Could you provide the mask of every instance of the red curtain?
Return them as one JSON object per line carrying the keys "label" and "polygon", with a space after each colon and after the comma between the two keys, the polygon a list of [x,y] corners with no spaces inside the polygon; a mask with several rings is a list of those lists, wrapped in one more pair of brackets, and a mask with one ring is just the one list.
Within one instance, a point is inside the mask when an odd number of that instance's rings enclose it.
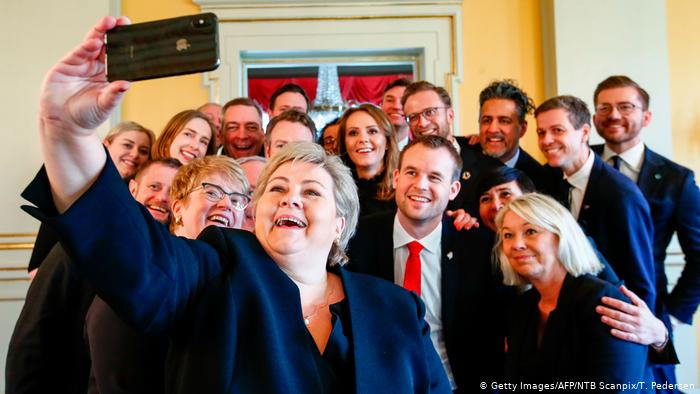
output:
{"label": "red curtain", "polygon": [[[362,76],[339,76],[339,83],[342,97],[345,101],[368,102],[378,104],[381,102],[383,90],[388,84],[396,79],[404,77],[412,79],[412,74],[390,74],[388,75]],[[302,87],[307,93],[311,101],[315,99],[317,84],[317,77],[296,77],[292,78],[257,78],[248,80],[248,97],[256,101],[267,111],[272,93],[278,88],[287,83],[294,83]]]}

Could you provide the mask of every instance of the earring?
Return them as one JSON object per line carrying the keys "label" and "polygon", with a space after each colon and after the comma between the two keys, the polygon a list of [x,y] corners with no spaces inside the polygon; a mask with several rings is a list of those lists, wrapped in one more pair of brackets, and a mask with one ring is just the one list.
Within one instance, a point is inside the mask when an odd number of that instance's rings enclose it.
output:
{"label": "earring", "polygon": [[182,217],[180,216],[176,216],[175,219],[175,225],[181,226],[182,224]]}

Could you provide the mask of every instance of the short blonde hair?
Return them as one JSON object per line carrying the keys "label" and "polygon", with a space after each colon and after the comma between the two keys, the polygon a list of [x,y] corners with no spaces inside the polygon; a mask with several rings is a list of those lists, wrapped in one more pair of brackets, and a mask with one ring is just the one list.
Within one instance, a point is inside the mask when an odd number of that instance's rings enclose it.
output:
{"label": "short blonde hair", "polygon": [[[185,200],[195,187],[199,187],[206,177],[215,174],[220,176],[226,181],[232,184],[241,186],[243,194],[249,195],[249,184],[240,165],[232,158],[225,156],[206,156],[201,158],[195,159],[184,165],[178,170],[173,180],[170,193],[170,201]],[[174,230],[175,222],[171,221],[170,228],[171,232]]]}
{"label": "short blonde hair", "polygon": [[551,197],[536,193],[527,193],[511,201],[502,209],[498,213],[495,220],[497,228],[497,239],[493,252],[494,264],[499,265],[503,275],[505,285],[519,285],[528,284],[527,280],[516,272],[511,266],[503,250],[502,225],[505,214],[511,211],[529,223],[541,227],[557,236],[559,240],[558,259],[568,273],[575,277],[585,274],[596,274],[604,268],[585,234],[569,211]]}
{"label": "short blonde hair", "polygon": [[293,142],[288,144],[271,157],[258,179],[258,183],[253,196],[253,203],[256,204],[266,189],[270,176],[282,165],[288,162],[296,162],[314,164],[325,170],[330,176],[333,181],[333,191],[336,207],[336,216],[345,218],[345,225],[338,242],[333,244],[327,260],[328,266],[339,265],[344,265],[348,260],[345,250],[350,239],[354,233],[357,224],[359,211],[359,202],[356,185],[349,168],[346,167],[338,156],[327,154],[323,147],[315,143],[307,142]]}

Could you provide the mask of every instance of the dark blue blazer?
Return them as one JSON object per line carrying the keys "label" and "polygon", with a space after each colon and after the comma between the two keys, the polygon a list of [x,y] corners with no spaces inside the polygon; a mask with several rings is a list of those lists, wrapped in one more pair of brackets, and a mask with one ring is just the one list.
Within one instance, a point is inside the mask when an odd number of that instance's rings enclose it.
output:
{"label": "dark blue blazer", "polygon": [[[649,305],[655,305],[655,286],[653,254],[652,249],[653,229],[648,204],[636,185],[618,171],[603,162],[599,156],[595,154],[593,167],[589,178],[579,214],[578,222],[586,234],[594,240],[598,249],[608,261],[615,272],[626,284],[634,292]],[[553,184],[560,181],[562,177],[561,169],[548,167],[552,174]],[[552,194],[561,200],[567,199],[553,190]]]}
{"label": "dark blue blazer", "polygon": [[[649,204],[654,227],[654,254],[657,298],[656,312],[659,317],[667,321],[669,313],[684,323],[691,324],[693,315],[700,303],[700,193],[692,171],[664,157],[645,147],[644,158],[637,184]],[[686,263],[682,273],[673,291],[669,294],[667,288],[668,281],[665,273],[664,264],[667,249],[674,232],[677,233],[679,242],[685,257]],[[601,155],[604,145],[596,145],[591,148]]]}
{"label": "dark blue blazer", "polygon": [[568,381],[585,381],[598,383],[636,383],[642,380],[647,352],[647,347],[615,338],[609,332],[610,328],[602,323],[595,309],[604,295],[629,302],[617,288],[609,283],[589,275],[583,275],[577,278],[567,275],[561,288],[556,307],[549,315],[540,344],[537,344],[539,315],[538,304],[541,295],[533,288],[522,295],[515,302],[508,339],[507,378],[509,382],[548,383]]}
{"label": "dark blue blazer", "polygon": [[[497,381],[503,376],[504,356],[504,339],[506,331],[507,310],[515,295],[515,288],[502,285],[502,277],[495,273],[490,261],[490,254],[493,243],[492,235],[477,229],[459,232],[455,230],[451,219],[447,218],[443,220],[441,244],[441,295],[443,332],[448,358],[459,392],[468,393],[480,390],[479,383],[485,381]],[[393,231],[395,212],[385,212],[362,218],[355,235],[350,244],[348,269],[382,278],[394,284]]]}
{"label": "dark blue blazer", "polygon": [[[56,215],[46,174],[43,169],[22,195],[39,208],[24,208],[51,227],[82,272],[92,283],[101,297],[129,324],[144,331],[170,333],[171,344],[166,371],[166,392],[173,393],[321,393],[322,385],[314,354],[318,350],[303,322],[298,288],[264,251],[252,233],[213,227],[204,230],[199,240],[189,240],[173,236],[129,195],[110,162],[88,191],[62,215]],[[348,335],[351,345],[354,388],[358,393],[415,393],[450,392],[449,384],[429,337],[429,328],[423,319],[424,306],[418,297],[385,281],[338,269],[348,303],[351,331]]]}

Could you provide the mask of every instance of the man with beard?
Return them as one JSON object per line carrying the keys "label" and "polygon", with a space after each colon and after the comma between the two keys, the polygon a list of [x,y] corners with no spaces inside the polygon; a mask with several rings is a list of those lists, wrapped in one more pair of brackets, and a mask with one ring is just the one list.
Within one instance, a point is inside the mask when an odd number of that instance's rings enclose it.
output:
{"label": "man with beard", "polygon": [[[690,325],[700,302],[700,194],[692,171],[647,148],[641,140],[641,130],[651,122],[652,114],[649,110],[649,94],[628,76],[611,76],[600,83],[594,92],[595,113],[593,117],[597,132],[605,140],[605,144],[591,147],[608,163],[637,184],[649,204],[654,225],[653,247],[657,297],[655,306],[650,305],[671,333],[672,328],[671,319]],[[675,232],[687,262],[673,290],[669,294],[664,263],[668,246]],[[672,365],[660,366],[654,368],[656,382],[675,383],[675,372]]]}
{"label": "man with beard", "polygon": [[526,115],[534,110],[533,100],[511,80],[501,80],[489,84],[480,94],[479,99],[480,105],[478,142],[470,146],[474,149],[481,150],[484,154],[497,159],[507,166],[524,172],[535,184],[538,190],[547,190],[549,175],[542,165],[519,146],[519,142],[526,132],[528,125]]}
{"label": "man with beard", "polygon": [[431,338],[450,380],[453,390],[462,393],[469,393],[479,390],[479,382],[500,380],[504,363],[505,311],[508,291],[491,269],[488,236],[478,229],[458,232],[443,213],[449,201],[457,196],[460,189],[461,159],[451,142],[439,136],[428,135],[412,140],[400,154],[399,168],[392,174],[398,210],[370,215],[360,220],[356,234],[350,244],[348,269],[383,278],[417,293],[426,305],[426,319],[431,329]]}
{"label": "man with beard", "polygon": [[447,139],[458,152],[462,160],[462,165],[460,178],[461,188],[459,194],[449,203],[448,208],[453,209],[463,208],[466,212],[473,216],[478,215],[478,197],[474,190],[478,181],[479,174],[491,168],[503,165],[499,161],[474,151],[468,147],[468,139],[464,137],[455,137],[451,131],[451,127],[454,120],[454,111],[451,104],[451,98],[444,88],[438,87],[427,81],[417,81],[407,87],[401,99],[407,122],[414,136],[436,135]]}
{"label": "man with beard", "polygon": [[[6,369],[6,393],[44,393],[60,391],[67,393],[83,393],[87,391],[90,366],[88,351],[83,335],[86,313],[96,295],[86,280],[81,277],[60,244],[56,244],[42,264],[29,288],[23,309],[18,319],[9,345]],[[166,224],[170,218],[170,185],[181,163],[173,158],[146,162],[128,186],[132,196],[148,210],[157,221]]]}

